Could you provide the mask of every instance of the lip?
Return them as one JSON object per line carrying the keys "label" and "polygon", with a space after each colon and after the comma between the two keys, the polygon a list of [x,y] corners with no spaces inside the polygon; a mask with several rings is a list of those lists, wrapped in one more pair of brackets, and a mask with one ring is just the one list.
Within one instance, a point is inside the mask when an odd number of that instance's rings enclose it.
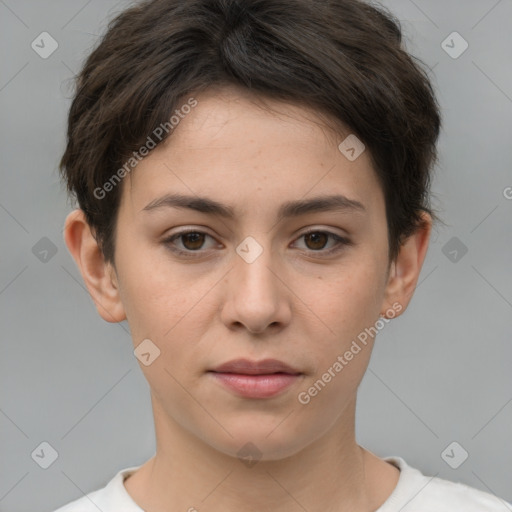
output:
{"label": "lip", "polygon": [[260,361],[251,361],[247,359],[236,359],[223,364],[208,372],[213,376],[213,378],[231,391],[240,396],[248,398],[269,398],[277,395],[283,392],[299,379],[303,375],[298,370],[283,362],[275,359],[267,359]]}
{"label": "lip", "polygon": [[212,371],[220,373],[233,373],[249,375],[265,375],[276,373],[296,374],[297,375],[301,373],[300,371],[281,361],[276,359],[266,359],[259,361],[253,361],[241,358],[226,362],[213,369]]}

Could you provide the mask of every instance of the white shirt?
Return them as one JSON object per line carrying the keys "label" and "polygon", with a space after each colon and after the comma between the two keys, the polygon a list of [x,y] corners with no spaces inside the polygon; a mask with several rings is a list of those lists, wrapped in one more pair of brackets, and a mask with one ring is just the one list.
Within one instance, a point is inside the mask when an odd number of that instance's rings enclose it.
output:
{"label": "white shirt", "polygon": [[[408,465],[402,457],[393,456],[382,458],[400,468],[400,475],[397,485],[392,493],[381,507],[374,512],[512,512],[512,505],[493,495],[465,485],[434,477],[425,476],[418,470]],[[58,509],[54,512],[112,512],[145,512],[132,499],[123,484],[124,479],[137,470],[141,466],[132,466],[119,471],[104,488],[94,491]]]}

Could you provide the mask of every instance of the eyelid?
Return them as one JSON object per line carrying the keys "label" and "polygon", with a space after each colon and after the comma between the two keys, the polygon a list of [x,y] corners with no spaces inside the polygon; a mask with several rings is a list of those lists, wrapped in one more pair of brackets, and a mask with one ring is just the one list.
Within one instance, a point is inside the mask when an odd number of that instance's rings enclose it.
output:
{"label": "eyelid", "polygon": [[328,227],[314,226],[313,227],[309,227],[304,231],[301,232],[296,236],[299,237],[312,233],[325,233],[334,236],[346,239],[347,239],[348,242],[348,235],[340,234],[333,231],[332,230],[333,228]]}
{"label": "eyelid", "polygon": [[349,238],[343,235],[338,234],[329,230],[329,229],[317,227],[308,228],[308,230],[298,234],[295,240],[298,240],[307,235],[313,233],[322,233],[333,239],[337,242],[335,246],[330,249],[321,249],[316,251],[312,250],[305,250],[309,254],[315,254],[327,256],[328,255],[333,254],[341,250],[346,246],[350,246],[354,244]]}

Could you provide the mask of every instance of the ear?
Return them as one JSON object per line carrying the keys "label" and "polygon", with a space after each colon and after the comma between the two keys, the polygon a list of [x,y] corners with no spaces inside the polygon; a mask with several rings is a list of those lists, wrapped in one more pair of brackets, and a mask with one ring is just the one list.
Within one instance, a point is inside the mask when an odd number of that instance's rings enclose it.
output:
{"label": "ear", "polygon": [[[410,301],[415,290],[416,286],[427,251],[432,227],[432,217],[426,212],[421,212],[422,222],[415,232],[406,239],[402,244],[396,259],[393,263],[392,261],[385,293],[385,298],[383,302],[381,316],[386,317],[385,310],[392,309],[397,313],[393,317],[398,316],[406,309]],[[397,307],[397,302],[401,307]]]}
{"label": "ear", "polygon": [[120,299],[117,282],[117,278],[114,267],[110,263],[106,263],[102,253],[81,209],[77,209],[71,212],[66,218],[64,230],[64,236],[65,242],[80,271],[85,284],[101,317],[108,322],[116,323],[126,319],[124,308]]}

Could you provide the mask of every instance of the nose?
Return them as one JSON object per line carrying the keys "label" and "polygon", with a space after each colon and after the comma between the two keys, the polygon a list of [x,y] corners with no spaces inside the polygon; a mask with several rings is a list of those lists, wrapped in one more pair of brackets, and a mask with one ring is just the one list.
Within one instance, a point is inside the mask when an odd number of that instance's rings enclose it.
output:
{"label": "nose", "polygon": [[255,243],[255,239],[250,239],[248,243],[239,245],[233,259],[233,267],[226,277],[225,301],[222,308],[221,317],[226,326],[231,329],[243,327],[253,334],[260,334],[269,329],[281,329],[290,322],[291,314],[291,306],[290,302],[292,294],[284,270],[272,255],[272,251],[266,245]]}

